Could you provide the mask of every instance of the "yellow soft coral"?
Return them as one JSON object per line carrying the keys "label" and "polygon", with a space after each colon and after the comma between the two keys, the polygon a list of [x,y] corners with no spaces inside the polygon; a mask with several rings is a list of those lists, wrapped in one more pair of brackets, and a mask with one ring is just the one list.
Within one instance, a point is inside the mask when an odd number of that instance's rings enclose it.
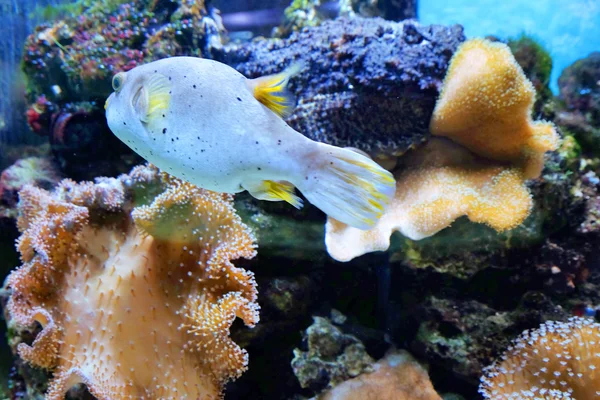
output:
{"label": "yellow soft coral", "polygon": [[571,399],[584,400],[600,398],[600,325],[589,319],[575,317],[565,323],[548,321],[538,329],[524,332],[498,361],[486,369],[482,378],[479,391],[485,399],[501,400],[506,399]]}
{"label": "yellow soft coral", "polygon": [[508,169],[475,156],[467,150],[444,139],[438,138],[430,141],[421,149],[403,158],[401,167],[395,174],[397,190],[389,208],[373,229],[366,231],[347,226],[333,219],[329,219],[326,226],[326,243],[330,256],[339,261],[348,261],[360,255],[375,251],[385,250],[389,247],[391,234],[396,231],[411,239],[416,240],[431,236],[448,226],[459,217],[465,215],[474,222],[485,223],[499,231],[513,228],[522,222],[528,215],[532,205],[532,200],[521,172],[516,169]]}
{"label": "yellow soft coral", "polygon": [[533,85],[529,82],[507,46],[481,39],[474,39],[463,44],[452,58],[442,91],[431,120],[430,129],[435,136],[423,147],[399,159],[401,165],[395,170],[396,194],[389,207],[375,227],[367,231],[360,231],[329,218],[326,228],[326,243],[329,254],[338,261],[348,261],[362,254],[389,248],[391,234],[395,231],[415,240],[431,236],[448,226],[460,216],[466,215],[471,221],[485,223],[499,231],[513,228],[522,223],[529,214],[533,204],[524,180],[538,177],[543,167],[545,152],[557,149],[560,140],[552,123],[532,121],[531,114],[535,93]]}
{"label": "yellow soft coral", "polygon": [[463,44],[452,59],[431,121],[430,130],[434,135],[447,137],[483,157],[493,160],[510,163],[521,168],[528,179],[538,177],[543,167],[545,152],[558,149],[559,137],[552,123],[540,121],[533,122],[531,116],[536,90],[524,74],[507,45],[482,39],[474,39]]}
{"label": "yellow soft coral", "polygon": [[[239,316],[249,327],[259,322],[256,285],[252,274],[233,265],[230,260],[255,256],[254,237],[235,213],[230,196],[205,191],[147,168],[143,170],[138,168],[131,175],[111,180],[100,180],[97,184],[65,182],[53,193],[28,187],[21,194],[19,227],[23,232],[19,244],[24,266],[10,274],[7,282],[12,291],[8,306],[9,314],[17,323],[29,324],[37,320],[44,328],[31,346],[20,344],[18,350],[21,356],[35,365],[54,369],[54,376],[49,386],[47,399],[62,399],[66,391],[77,382],[84,382],[98,399],[221,399],[224,383],[239,376],[246,368],[248,355],[229,338],[229,329],[234,319]],[[126,199],[141,201],[148,191],[165,189],[149,204],[135,208]]]}

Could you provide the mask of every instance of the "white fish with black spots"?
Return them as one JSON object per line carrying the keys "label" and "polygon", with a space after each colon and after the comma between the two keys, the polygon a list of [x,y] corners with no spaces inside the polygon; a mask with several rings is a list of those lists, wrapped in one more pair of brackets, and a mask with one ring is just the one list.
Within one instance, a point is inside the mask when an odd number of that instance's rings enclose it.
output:
{"label": "white fish with black spots", "polygon": [[249,80],[230,66],[214,61],[189,57],[174,57],[153,62],[116,75],[113,79],[114,92],[107,100],[105,108],[108,125],[114,134],[144,158],[166,172],[208,190],[230,193],[236,193],[246,190],[257,199],[287,202],[300,209],[302,201],[294,192],[294,186],[313,204],[336,220],[361,229],[371,228],[384,212],[395,191],[395,182],[392,175],[369,158],[354,151],[312,141],[286,124],[282,117],[291,110],[292,100],[285,90],[286,84],[299,67],[293,67],[279,74]]}

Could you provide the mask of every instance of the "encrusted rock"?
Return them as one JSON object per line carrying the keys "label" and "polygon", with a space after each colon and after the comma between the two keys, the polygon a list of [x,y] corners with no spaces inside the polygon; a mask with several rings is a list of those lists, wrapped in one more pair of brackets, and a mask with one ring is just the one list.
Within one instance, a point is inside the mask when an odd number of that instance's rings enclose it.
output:
{"label": "encrusted rock", "polygon": [[290,90],[297,98],[298,104],[288,121],[292,127],[313,139],[335,145],[354,147],[374,155],[385,154],[400,154],[422,143],[428,136],[428,123],[451,56],[465,37],[461,26],[446,27],[435,25],[423,26],[413,21],[398,23],[376,18],[357,18],[339,18],[295,33],[288,39],[266,39],[242,45],[227,46],[216,58],[233,66],[250,78],[275,73],[296,62],[304,63],[304,69],[290,81]]}

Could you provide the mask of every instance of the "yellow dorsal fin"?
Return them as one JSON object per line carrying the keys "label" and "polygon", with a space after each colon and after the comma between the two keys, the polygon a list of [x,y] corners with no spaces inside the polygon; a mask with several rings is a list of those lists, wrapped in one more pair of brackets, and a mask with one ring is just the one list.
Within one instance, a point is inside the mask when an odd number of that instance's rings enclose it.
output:
{"label": "yellow dorsal fin", "polygon": [[263,181],[252,184],[243,185],[244,188],[254,197],[261,200],[276,201],[284,201],[299,209],[303,207],[303,200],[294,193],[295,187],[290,183],[286,181],[281,181],[265,180]]}
{"label": "yellow dorsal fin", "polygon": [[254,79],[247,81],[255,98],[264,105],[279,116],[283,118],[287,117],[291,112],[292,108],[295,104],[295,100],[292,94],[288,91],[286,87],[290,79],[302,70],[304,64],[297,62],[283,72]]}

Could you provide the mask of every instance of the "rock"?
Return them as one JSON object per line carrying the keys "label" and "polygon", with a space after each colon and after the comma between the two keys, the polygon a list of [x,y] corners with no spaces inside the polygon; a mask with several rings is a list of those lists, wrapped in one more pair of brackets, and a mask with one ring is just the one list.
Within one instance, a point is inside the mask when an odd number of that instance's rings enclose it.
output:
{"label": "rock", "polygon": [[226,46],[221,53],[216,52],[216,59],[233,66],[249,78],[275,73],[296,62],[303,62],[304,68],[290,83],[290,91],[298,98],[297,106],[287,121],[294,128],[312,139],[339,146],[357,148],[373,155],[386,154],[400,154],[422,143],[428,136],[429,119],[450,58],[457,47],[465,38],[461,26],[446,27],[435,25],[423,26],[413,21],[398,23],[376,18],[340,18],[294,33],[289,39],[265,39],[246,44]]}

